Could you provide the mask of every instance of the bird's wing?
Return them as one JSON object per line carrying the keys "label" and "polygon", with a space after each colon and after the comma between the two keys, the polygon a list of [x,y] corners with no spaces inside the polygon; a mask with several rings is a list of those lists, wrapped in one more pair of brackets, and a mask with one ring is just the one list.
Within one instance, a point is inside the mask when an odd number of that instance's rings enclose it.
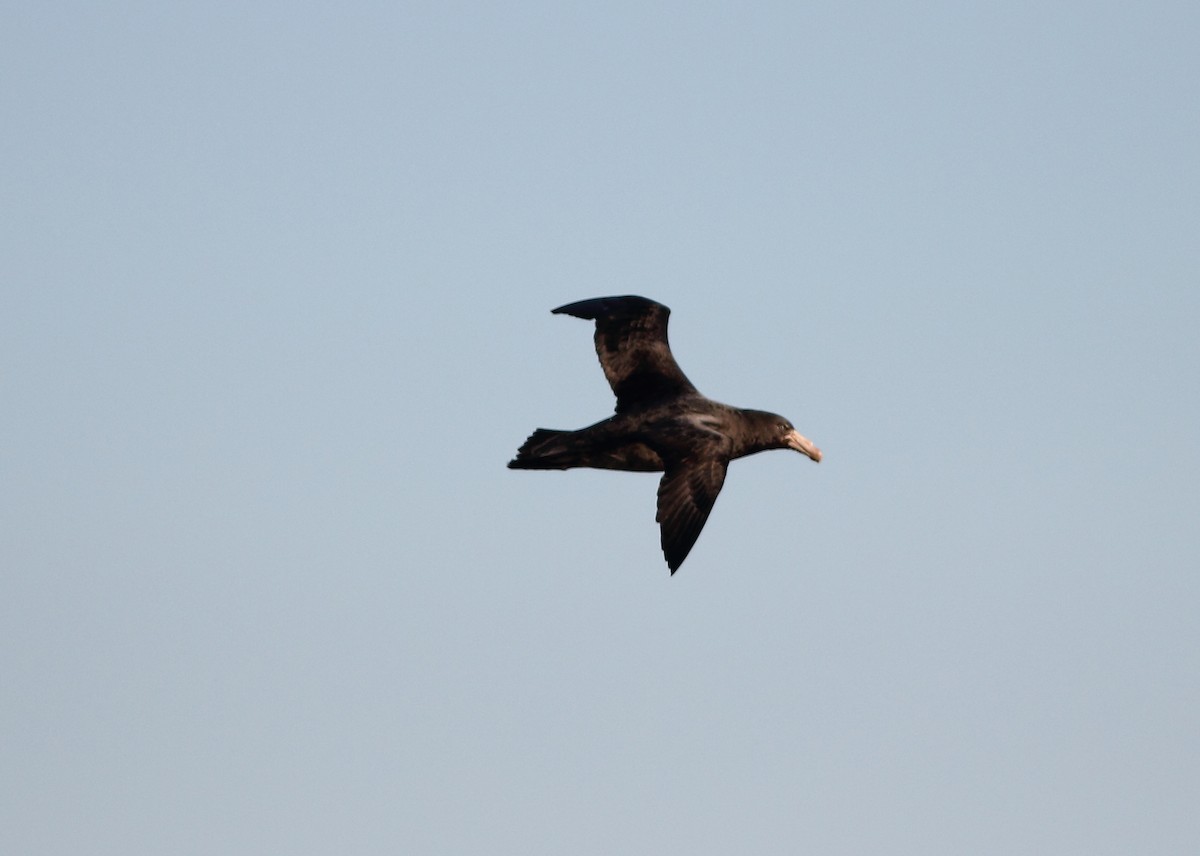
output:
{"label": "bird's wing", "polygon": [[660,523],[662,551],[672,574],[678,569],[694,545],[710,513],[724,482],[728,464],[727,458],[688,459],[668,464],[658,490],[658,510],[656,520]]}
{"label": "bird's wing", "polygon": [[595,347],[605,375],[617,398],[616,409],[618,413],[696,391],[677,364],[668,345],[667,327],[670,310],[666,306],[642,297],[626,296],[591,299],[569,304],[553,310],[554,314],[566,314],[596,322]]}

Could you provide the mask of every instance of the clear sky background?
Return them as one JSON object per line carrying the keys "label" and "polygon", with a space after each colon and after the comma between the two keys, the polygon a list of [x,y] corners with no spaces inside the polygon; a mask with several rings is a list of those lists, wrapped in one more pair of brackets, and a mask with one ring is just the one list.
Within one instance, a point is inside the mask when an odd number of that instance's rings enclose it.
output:
{"label": "clear sky background", "polygon": [[[1200,5],[1179,3],[342,3],[14,3],[0,15],[0,391],[0,852],[16,854],[1016,854],[1200,853]],[[778,451],[735,462],[707,529],[674,579],[660,556],[651,474],[509,472],[504,465],[534,427],[579,428],[612,412],[587,323],[548,312],[573,299],[639,293],[671,306],[674,353],[697,387],[717,400],[782,412],[827,453],[823,464]]]}

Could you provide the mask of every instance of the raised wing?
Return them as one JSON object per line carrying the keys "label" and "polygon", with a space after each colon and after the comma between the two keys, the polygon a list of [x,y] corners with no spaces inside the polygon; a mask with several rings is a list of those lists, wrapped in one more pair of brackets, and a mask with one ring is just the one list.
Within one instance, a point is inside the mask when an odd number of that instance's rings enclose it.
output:
{"label": "raised wing", "polygon": [[658,511],[656,519],[660,523],[662,551],[672,574],[678,569],[694,545],[710,513],[723,484],[727,469],[728,459],[689,459],[668,465],[658,490]]}
{"label": "raised wing", "polygon": [[642,297],[623,296],[591,299],[565,305],[553,310],[553,314],[566,314],[596,322],[595,347],[605,375],[617,398],[616,411],[621,413],[681,395],[696,393],[696,389],[681,371],[670,350],[667,335],[667,324],[670,311],[666,306]]}

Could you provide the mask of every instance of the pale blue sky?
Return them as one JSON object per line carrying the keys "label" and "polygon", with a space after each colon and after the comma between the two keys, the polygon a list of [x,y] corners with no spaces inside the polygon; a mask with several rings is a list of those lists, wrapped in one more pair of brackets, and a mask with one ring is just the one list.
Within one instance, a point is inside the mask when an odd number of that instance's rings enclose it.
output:
{"label": "pale blue sky", "polygon": [[[1180,854],[1200,851],[1200,450],[1200,6],[1184,3],[845,4],[21,4],[0,14],[0,282],[0,509],[0,852],[28,854],[488,853],[493,854]],[[658,548],[652,475],[510,472],[503,466],[533,427],[582,427],[613,407],[584,322],[548,314],[568,300],[639,293],[672,306],[672,343],[685,372],[715,399],[782,412],[827,453],[822,465],[782,451],[735,462],[710,522],[680,574],[669,578]]]}

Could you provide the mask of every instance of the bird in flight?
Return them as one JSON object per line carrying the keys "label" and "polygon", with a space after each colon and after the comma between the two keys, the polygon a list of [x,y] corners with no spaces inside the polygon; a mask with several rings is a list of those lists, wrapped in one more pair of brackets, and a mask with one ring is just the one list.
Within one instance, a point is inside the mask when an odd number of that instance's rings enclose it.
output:
{"label": "bird in flight", "polygon": [[614,416],[576,431],[537,428],[507,465],[512,469],[547,470],[581,467],[646,472],[664,472],[658,488],[657,521],[660,525],[662,551],[672,575],[679,568],[695,544],[722,487],[730,460],[771,449],[793,449],[819,463],[823,454],[784,417],[763,411],[737,408],[708,399],[697,391],[676,363],[668,344],[667,327],[670,310],[660,303],[638,296],[594,298],[554,308],[553,312],[596,322],[594,340],[601,367],[617,399]]}

